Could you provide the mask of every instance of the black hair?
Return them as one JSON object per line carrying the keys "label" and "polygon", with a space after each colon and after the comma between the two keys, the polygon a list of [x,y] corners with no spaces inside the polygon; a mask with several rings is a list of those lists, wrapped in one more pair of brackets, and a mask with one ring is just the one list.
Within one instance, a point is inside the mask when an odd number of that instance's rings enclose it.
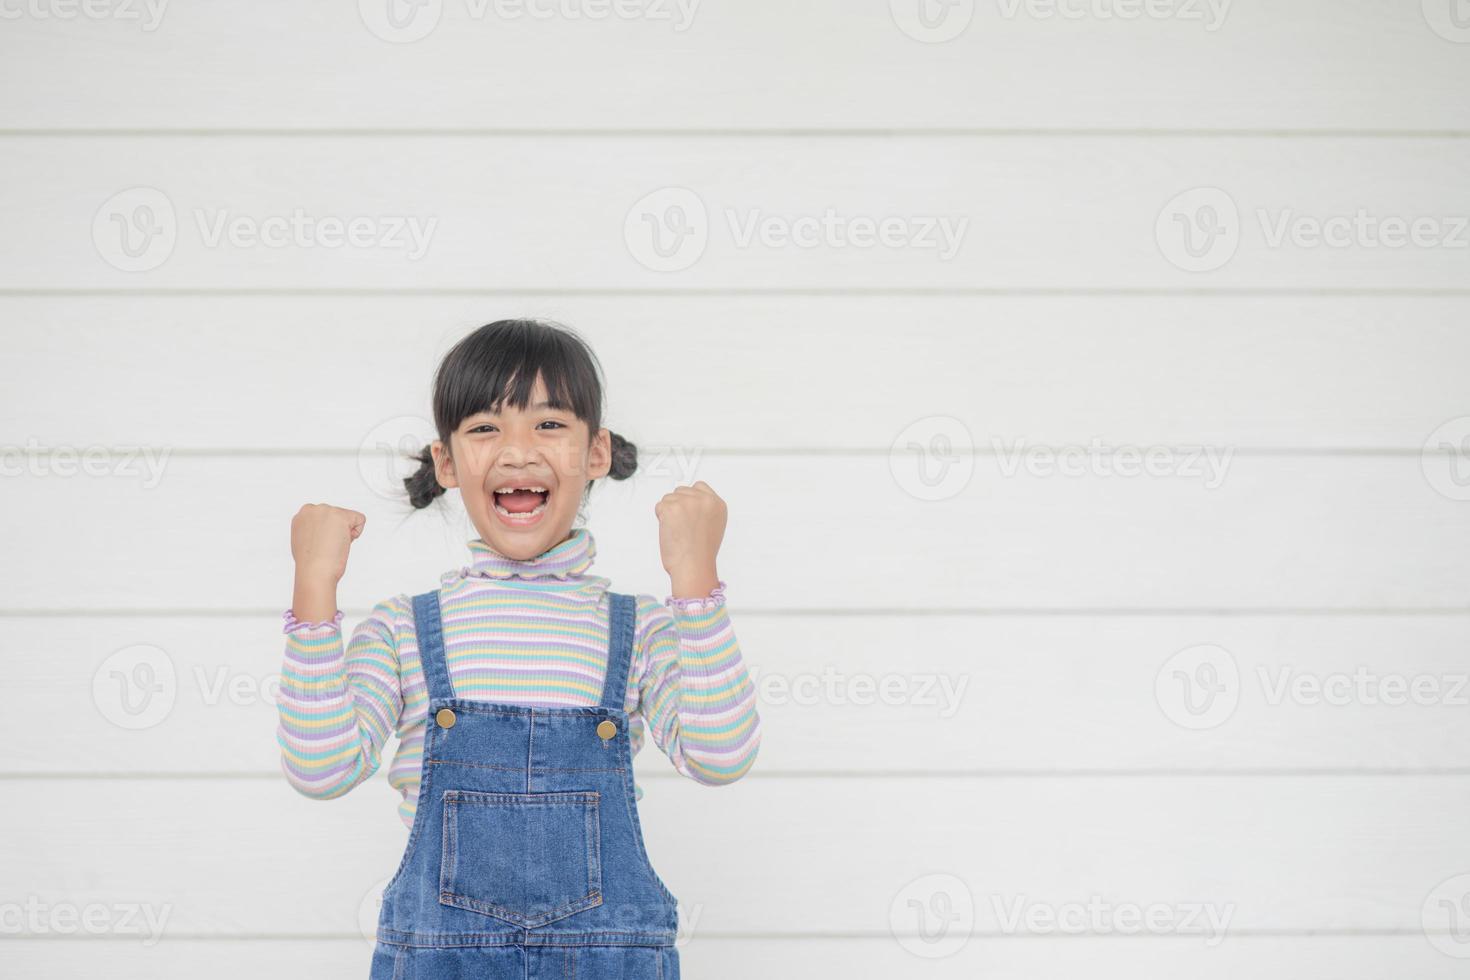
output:
{"label": "black hair", "polygon": [[[603,384],[600,363],[586,342],[566,325],[537,319],[503,319],[481,326],[459,341],[444,357],[435,374],[432,397],[434,420],[439,438],[448,449],[451,434],[465,419],[477,413],[497,411],[504,403],[523,409],[529,401],[538,376],[543,380],[551,406],[570,411],[587,424],[593,439],[602,426]],[[419,469],[403,481],[412,507],[424,508],[446,491],[437,481],[431,448],[427,444],[421,452],[410,457],[420,463]],[[636,445],[610,431],[612,455],[610,478],[621,480],[633,475],[637,466]]]}

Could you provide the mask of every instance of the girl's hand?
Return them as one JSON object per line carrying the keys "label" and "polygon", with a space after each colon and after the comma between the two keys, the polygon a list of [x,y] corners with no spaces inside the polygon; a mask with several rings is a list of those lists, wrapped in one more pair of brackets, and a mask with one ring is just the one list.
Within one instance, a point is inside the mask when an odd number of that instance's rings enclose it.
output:
{"label": "girl's hand", "polygon": [[324,504],[305,504],[293,517],[291,527],[291,545],[298,583],[334,589],[345,573],[351,542],[361,535],[365,524],[365,515],[356,511]]}
{"label": "girl's hand", "polygon": [[677,598],[698,598],[709,594],[718,584],[716,557],[726,527],[727,511],[725,502],[702,480],[690,486],[678,486],[654,506],[659,523],[659,540],[662,563],[671,580],[673,595]]}

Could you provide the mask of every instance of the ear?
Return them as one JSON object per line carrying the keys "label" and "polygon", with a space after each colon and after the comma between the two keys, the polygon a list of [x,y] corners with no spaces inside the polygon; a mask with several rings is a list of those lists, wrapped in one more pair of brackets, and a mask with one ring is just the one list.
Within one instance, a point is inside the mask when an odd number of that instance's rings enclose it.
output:
{"label": "ear", "polygon": [[453,462],[448,450],[448,445],[440,440],[436,440],[430,445],[435,464],[435,476],[440,486],[446,489],[458,487],[458,482]]}
{"label": "ear", "polygon": [[604,477],[611,471],[612,457],[610,434],[610,430],[604,427],[599,429],[590,446],[589,453],[587,477],[589,481]]}

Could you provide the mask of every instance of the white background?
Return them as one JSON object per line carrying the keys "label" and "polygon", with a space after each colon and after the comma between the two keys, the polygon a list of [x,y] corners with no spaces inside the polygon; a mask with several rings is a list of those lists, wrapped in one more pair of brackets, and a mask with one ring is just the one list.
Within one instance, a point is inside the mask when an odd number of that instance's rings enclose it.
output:
{"label": "white background", "polygon": [[[300,503],[325,500],[369,513],[342,596],[350,629],[379,598],[421,590],[467,557],[462,509],[413,514],[380,493],[391,473],[384,447],[420,444],[432,370],[450,344],[478,324],[517,314],[560,318],[590,339],[609,375],[607,423],[643,448],[639,476],[593,495],[598,570],[625,591],[665,594],[651,504],[676,483],[706,479],[731,505],[722,565],[738,636],[761,693],[764,749],[748,777],[716,790],[679,778],[652,746],[638,760],[651,858],[682,901],[686,977],[1459,977],[1470,962],[1470,705],[1470,458],[1470,232],[1470,11],[1459,0],[951,3],[728,0],[593,7],[505,4],[385,0],[130,3],[3,0],[0,23],[0,485],[1,685],[0,975],[365,977],[377,896],[405,841],[383,773],[335,802],[302,798],[280,775],[271,698],[291,580],[287,522]],[[829,209],[846,235],[799,247],[777,233]],[[247,232],[299,212],[306,237],[269,246]],[[929,219],[966,223],[952,255],[924,244]],[[1086,448],[1103,447],[1070,474],[1026,451]],[[433,229],[419,254],[393,239],[397,221]],[[361,243],[332,246],[331,222],[365,221]],[[861,223],[887,220],[894,241],[861,241]],[[1130,476],[1119,467],[1151,451],[1163,469]],[[1310,237],[1315,222],[1346,233],[1331,246]],[[766,217],[772,230],[743,242],[739,230]]]}

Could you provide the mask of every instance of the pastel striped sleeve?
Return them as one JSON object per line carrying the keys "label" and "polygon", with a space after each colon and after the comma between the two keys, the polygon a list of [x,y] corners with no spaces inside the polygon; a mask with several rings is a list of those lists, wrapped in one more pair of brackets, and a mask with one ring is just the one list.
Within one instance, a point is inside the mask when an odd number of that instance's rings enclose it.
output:
{"label": "pastel striped sleeve", "polygon": [[706,785],[733,783],[749,770],[758,752],[762,733],[754,691],[723,598],[718,594],[702,603],[670,599],[661,605],[653,596],[639,596],[638,639],[640,713],[655,744],[667,755],[678,772]]}
{"label": "pastel striped sleeve", "polygon": [[407,597],[401,596],[377,604],[368,617],[358,624],[345,651],[339,626],[333,623],[287,623],[284,660],[278,695],[277,741],[281,752],[281,767],[289,783],[301,794],[316,799],[338,798],[374,774],[379,767],[381,749],[401,716],[402,704],[396,627],[406,616],[411,618]]}

